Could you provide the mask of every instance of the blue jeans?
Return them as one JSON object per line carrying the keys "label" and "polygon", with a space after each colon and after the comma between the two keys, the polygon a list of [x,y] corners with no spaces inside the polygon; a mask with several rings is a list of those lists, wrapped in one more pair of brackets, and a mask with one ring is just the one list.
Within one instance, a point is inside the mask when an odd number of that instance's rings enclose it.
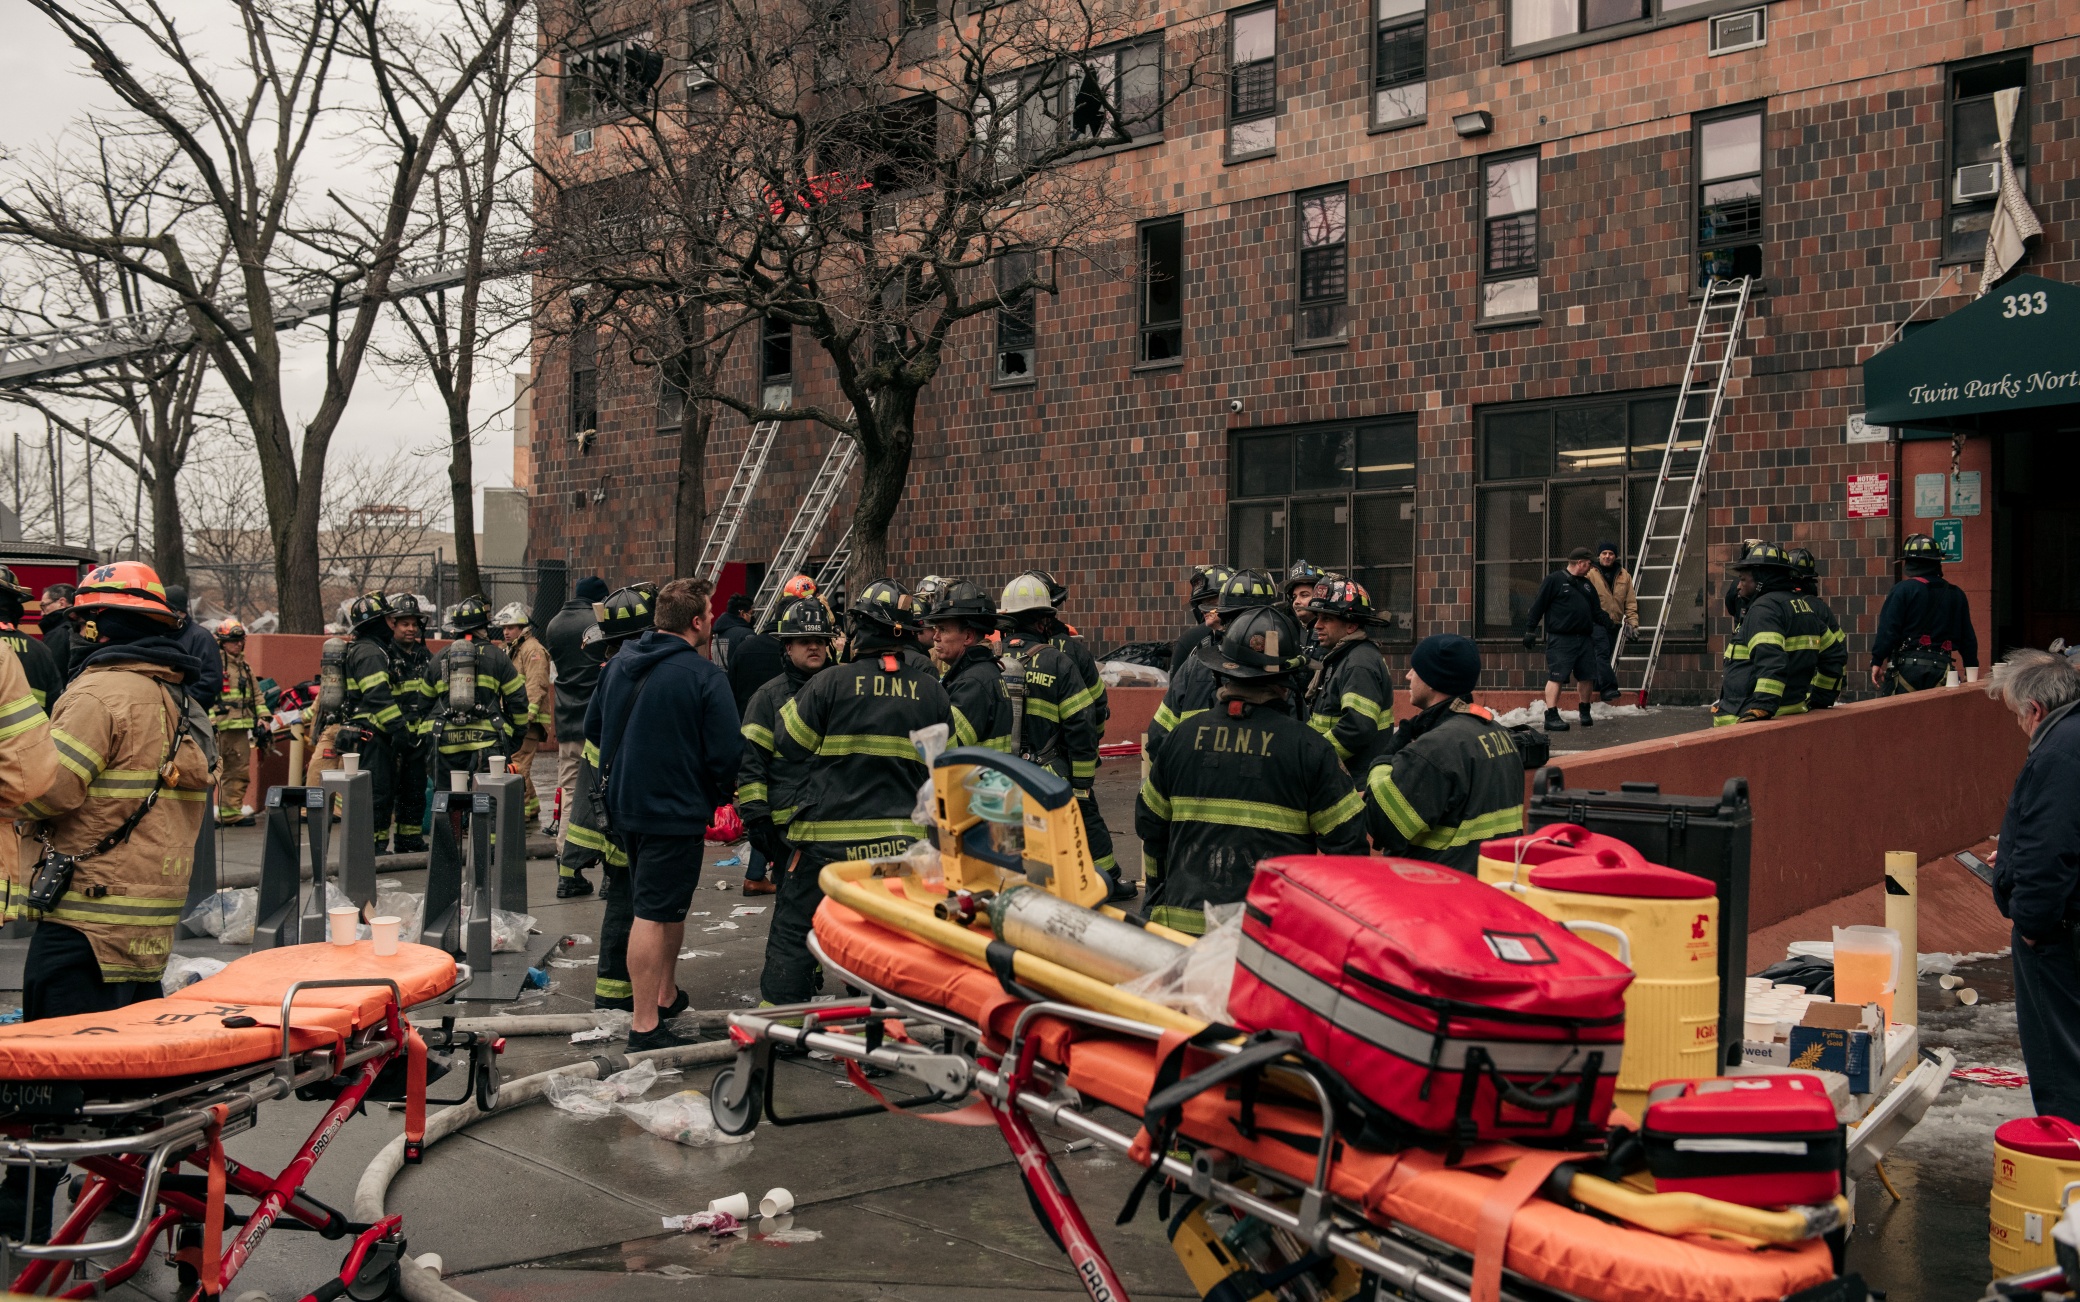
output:
{"label": "blue jeans", "polygon": [[748,866],[744,875],[745,881],[765,881],[767,876],[768,861],[759,849],[747,845],[748,857]]}

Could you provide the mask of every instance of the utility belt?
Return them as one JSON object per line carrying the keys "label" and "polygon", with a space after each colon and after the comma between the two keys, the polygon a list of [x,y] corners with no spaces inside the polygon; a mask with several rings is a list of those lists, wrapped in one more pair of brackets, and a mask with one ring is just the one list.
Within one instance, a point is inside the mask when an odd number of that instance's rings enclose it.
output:
{"label": "utility belt", "polygon": [[1891,660],[1891,671],[1903,685],[1914,691],[1926,690],[1943,685],[1952,666],[1952,644],[1948,642],[1937,644],[1924,638],[1921,643],[1910,646],[1894,654]]}

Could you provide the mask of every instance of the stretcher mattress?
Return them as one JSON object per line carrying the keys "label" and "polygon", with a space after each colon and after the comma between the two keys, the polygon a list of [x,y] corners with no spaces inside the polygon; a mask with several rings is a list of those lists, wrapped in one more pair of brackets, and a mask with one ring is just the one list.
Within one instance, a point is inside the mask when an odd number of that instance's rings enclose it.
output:
{"label": "stretcher mattress", "polygon": [[[450,954],[436,948],[406,944],[394,955],[376,957],[370,941],[351,946],[307,944],[260,951],[232,962],[223,972],[180,989],[173,997],[144,1001],[115,1011],[48,1019],[0,1027],[0,1081],[81,1081],[148,1080],[213,1073],[268,1061],[279,1055],[282,1037],[281,1000],[297,981],[384,977],[397,982],[405,1007],[437,998],[455,985],[456,965]],[[294,1053],[332,1047],[381,1020],[391,997],[387,985],[299,991],[290,1020],[290,1047]],[[251,1018],[255,1025],[226,1027],[226,1018]]]}
{"label": "stretcher mattress", "polygon": [[[1771,1302],[1833,1278],[1832,1262],[1824,1242],[1764,1248],[1701,1236],[1669,1237],[1607,1221],[1535,1198],[1514,1214],[1505,1265],[1525,1278],[1599,1302]],[[1483,1160],[1507,1164],[1520,1149],[1494,1144],[1470,1153],[1464,1166],[1446,1169],[1440,1154],[1422,1148],[1382,1154],[1343,1146],[1331,1168],[1331,1187],[1337,1196],[1379,1221],[1391,1220],[1471,1252],[1483,1204],[1498,1183],[1499,1168],[1475,1165]],[[989,973],[866,919],[833,900],[824,901],[814,919],[817,938],[833,962],[875,985],[959,1015],[1000,1038],[1008,1035],[1020,1005]],[[1314,1157],[1271,1135],[1318,1135],[1321,1121],[1315,1109],[1258,1102],[1254,1140],[1239,1130],[1240,1104],[1211,1091],[1186,1104],[1180,1131],[1189,1138],[1227,1150],[1305,1182],[1313,1178]],[[1068,1068],[1070,1084],[1084,1095],[1139,1117],[1152,1087],[1157,1065],[1154,1043],[1099,1035],[1079,1027],[1072,1036],[1063,1027],[1041,1040],[1042,1055]]]}

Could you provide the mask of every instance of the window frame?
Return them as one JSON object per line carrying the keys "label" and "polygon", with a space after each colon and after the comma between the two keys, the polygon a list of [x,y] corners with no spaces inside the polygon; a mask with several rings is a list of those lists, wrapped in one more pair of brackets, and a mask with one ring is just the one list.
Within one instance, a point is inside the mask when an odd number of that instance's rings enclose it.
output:
{"label": "window frame", "polygon": [[[1223,153],[1225,163],[1236,163],[1274,155],[1277,151],[1277,121],[1281,115],[1280,82],[1280,27],[1277,0],[1268,3],[1252,4],[1226,12],[1226,51],[1228,63],[1223,94]],[[1234,56],[1237,26],[1244,19],[1266,12],[1272,14],[1272,54],[1266,59],[1253,60],[1246,64],[1236,64]],[[1246,68],[1256,68],[1267,64],[1271,70],[1271,105],[1264,111],[1240,117],[1235,113],[1237,79]],[[1236,146],[1235,128],[1263,121],[1273,122],[1271,142],[1267,145],[1239,150]]]}
{"label": "window frame", "polygon": [[[1165,139],[1164,84],[1167,77],[1167,48],[1164,31],[1160,30],[1101,45],[1084,52],[1083,61],[1111,60],[1110,87],[1113,101],[1106,106],[1117,116],[1122,60],[1132,51],[1151,49],[1155,51],[1156,93],[1152,118],[1137,119],[1138,124],[1153,123],[1145,130],[1133,131],[1126,140],[1113,139],[1103,132],[1089,143],[1080,145],[1073,133],[1073,98],[1076,92],[1069,83],[1079,70],[1077,66],[1048,65],[1006,72],[987,81],[988,92],[1000,105],[1007,94],[1014,107],[1012,139],[1000,142],[1000,171],[1038,157],[1049,150],[1061,149],[1065,157],[1084,157],[1161,143]],[[976,120],[993,124],[998,114],[976,101]],[[1050,139],[1036,139],[1035,124],[1048,123]],[[986,129],[972,143],[979,152],[983,148]],[[1120,121],[1118,125],[1131,127],[1137,124]]]}
{"label": "window frame", "polygon": [[[761,320],[759,339],[759,376],[762,387],[793,384],[796,372],[793,324],[780,317],[765,315]],[[784,372],[772,370],[775,342],[784,335],[788,366]]]}
{"label": "window frame", "polygon": [[[1477,250],[1478,292],[1475,319],[1481,325],[1527,322],[1540,319],[1544,304],[1542,282],[1543,277],[1542,158],[1537,146],[1477,156],[1480,197],[1480,220]],[[1527,210],[1532,218],[1532,261],[1528,273],[1520,267],[1497,273],[1489,270],[1493,222],[1523,215]],[[1494,168],[1528,159],[1534,167],[1533,203],[1529,209],[1497,214],[1490,213],[1492,183],[1490,177]],[[1526,280],[1532,281],[1537,305],[1527,312],[1487,315],[1487,286]]]}
{"label": "window frame", "polygon": [[[718,83],[720,70],[720,32],[723,0],[701,0],[674,13],[675,39],[679,45],[681,93],[691,94],[712,88]],[[703,14],[711,20],[705,60],[697,57],[702,51],[697,32],[698,21]]]}
{"label": "window frame", "polygon": [[[1769,222],[1770,175],[1768,138],[1769,120],[1767,101],[1758,101],[1693,115],[1691,134],[1692,170],[1690,228],[1696,277],[1689,290],[1694,297],[1704,290],[1704,254],[1752,245],[1757,249],[1756,270],[1757,288],[1768,267],[1766,251]],[[1750,116],[1757,120],[1758,169],[1753,175],[1757,183],[1758,228],[1752,237],[1723,238],[1708,243],[1701,234],[1705,187],[1746,178],[1746,173],[1708,179],[1704,176],[1704,129],[1709,125],[1742,119]]]}
{"label": "window frame", "polygon": [[1959,203],[1954,200],[1957,164],[1957,110],[1968,102],[1991,101],[1993,92],[1961,97],[1956,93],[1959,77],[2007,63],[2021,64],[2020,96],[2011,144],[2011,160],[2018,173],[2018,182],[2027,196],[2031,155],[2033,47],[2027,47],[1945,64],[1940,183],[1943,208],[1937,266],[1970,265],[1984,262],[1984,239],[1982,235],[1974,252],[1953,252],[1951,227],[1957,216],[1978,213],[1990,214],[1996,209],[1998,198]]}
{"label": "window frame", "polygon": [[[1429,53],[1428,32],[1429,0],[1422,0],[1413,16],[1405,14],[1391,19],[1378,16],[1382,0],[1368,0],[1372,11],[1371,46],[1368,62],[1368,118],[1372,130],[1385,130],[1422,124],[1428,121],[1427,83],[1429,79],[1428,57]],[[1382,81],[1380,54],[1382,37],[1413,28],[1420,29],[1423,52],[1423,68],[1420,76],[1389,83]],[[1382,91],[1397,90],[1411,85],[1423,87],[1423,109],[1419,112],[1384,118],[1379,111]]]}
{"label": "window frame", "polygon": [[[1137,315],[1138,324],[1136,366],[1163,367],[1182,365],[1184,357],[1185,218],[1178,215],[1141,222],[1137,231],[1137,244],[1140,255],[1140,265],[1136,283]],[[1149,253],[1149,237],[1157,231],[1172,229],[1176,235],[1176,317],[1171,320],[1156,321],[1151,318],[1150,294],[1154,281]],[[1175,334],[1167,356],[1150,357],[1150,343],[1152,336]]]}
{"label": "window frame", "polygon": [[[1568,550],[1593,540],[1555,538],[1557,489],[1615,487],[1619,494],[1617,539],[1627,571],[1636,569],[1640,540],[1634,532],[1649,525],[1635,519],[1635,504],[1642,491],[1649,503],[1667,441],[1667,430],[1658,421],[1642,425],[1637,414],[1642,407],[1666,406],[1671,414],[1680,390],[1666,387],[1565,396],[1531,401],[1482,405],[1473,411],[1472,542],[1471,553],[1474,638],[1481,642],[1512,642],[1522,635],[1522,626],[1501,627],[1485,619],[1491,575],[1517,566],[1540,565],[1544,574],[1560,566]],[[1540,496],[1545,556],[1536,560],[1514,557],[1485,559],[1485,503],[1491,495],[1527,492]],[[1560,466],[1560,418],[1563,411],[1622,407],[1627,440],[1616,465],[1599,464],[1568,472]],[[1488,475],[1490,425],[1498,417],[1520,416],[1540,412],[1546,421],[1544,469],[1536,473]],[[1711,633],[1711,582],[1703,536],[1693,527],[1689,562],[1703,597],[1702,613],[1694,634],[1671,629],[1663,648],[1686,653],[1706,651]],[[1710,508],[1709,485],[1699,511]]]}
{"label": "window frame", "polygon": [[1648,16],[1585,31],[1581,30],[1528,43],[1519,43],[1516,38],[1516,0],[1508,0],[1503,9],[1505,28],[1505,48],[1499,62],[1506,65],[1558,52],[1710,19],[1721,14],[1751,8],[1767,8],[1777,0],[1701,0],[1697,4],[1669,5],[1660,0],[1647,0]]}
{"label": "window frame", "polygon": [[[1294,344],[1296,348],[1321,347],[1347,343],[1350,338],[1350,231],[1351,215],[1350,188],[1346,183],[1295,192],[1293,210],[1295,219]],[[1342,230],[1341,239],[1312,246],[1308,244],[1306,206],[1311,200],[1332,198],[1342,199]],[[1306,262],[1309,251],[1332,249],[1339,254],[1340,285],[1336,294],[1306,298]],[[1339,324],[1333,333],[1316,336],[1307,334],[1307,315],[1309,310],[1341,308],[1335,315]]]}
{"label": "window frame", "polygon": [[[1295,555],[1295,517],[1304,508],[1338,503],[1345,508],[1343,561],[1325,566],[1365,584],[1377,608],[1384,612],[1391,590],[1378,582],[1379,575],[1406,575],[1407,619],[1373,632],[1373,640],[1389,647],[1413,647],[1420,626],[1417,559],[1421,543],[1415,507],[1421,454],[1419,416],[1414,412],[1391,412],[1359,418],[1288,426],[1252,427],[1229,432],[1229,468],[1226,476],[1229,561],[1238,566],[1247,563],[1236,521],[1241,512],[1270,510],[1282,515],[1280,556],[1264,559],[1264,567],[1281,574]],[[1343,487],[1300,487],[1298,469],[1299,448],[1303,438],[1349,434],[1351,461]],[[1396,518],[1406,524],[1405,533],[1389,542],[1404,544],[1400,559],[1361,565],[1358,529],[1364,504],[1383,502],[1397,506]],[[1411,456],[1404,482],[1362,487],[1365,434],[1382,429],[1407,440]],[[1283,488],[1274,492],[1244,493],[1242,480],[1244,444],[1281,443],[1284,460]],[[1325,564],[1320,556],[1307,558]]]}
{"label": "window frame", "polygon": [[[666,57],[658,48],[655,32],[649,28],[639,28],[568,50],[560,56],[558,80],[558,132],[564,136],[578,130],[618,121],[644,109],[653,111],[658,107],[666,70]],[[615,102],[602,105],[599,86],[588,74],[573,71],[580,61],[596,58],[611,50],[624,54],[630,50],[641,50],[656,62],[657,74],[644,89],[642,102],[638,104]],[[592,98],[584,111],[572,110],[572,87],[581,80],[593,83]]]}
{"label": "window frame", "polygon": [[567,416],[571,435],[575,438],[597,433],[599,424],[599,397],[598,336],[596,327],[587,326],[573,332],[569,347],[569,384]]}
{"label": "window frame", "polygon": [[[990,383],[993,388],[1027,387],[1037,382],[1037,292],[1028,288],[1022,294],[1002,303],[992,311],[992,341]],[[1038,266],[1039,252],[1031,249],[1012,249],[999,254],[992,260],[991,273],[999,297],[1004,297],[1006,285],[1034,279]],[[1024,352],[1026,369],[1023,373],[1005,372],[1002,359],[1010,352]],[[1023,345],[1007,342],[1007,325],[1013,332],[1012,339],[1021,328],[1026,338]]]}

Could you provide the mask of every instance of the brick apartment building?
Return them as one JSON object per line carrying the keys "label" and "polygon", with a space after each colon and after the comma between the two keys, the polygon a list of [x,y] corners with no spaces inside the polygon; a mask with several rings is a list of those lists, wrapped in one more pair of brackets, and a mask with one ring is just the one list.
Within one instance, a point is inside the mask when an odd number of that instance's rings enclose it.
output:
{"label": "brick apartment building", "polygon": [[[1760,277],[1699,524],[1660,680],[1674,695],[1707,698],[1727,629],[1717,594],[1740,538],[1761,535],[1814,550],[1860,666],[1901,538],[1955,511],[1982,641],[2000,646],[2080,632],[2080,512],[2071,508],[2077,411],[2008,434],[1971,420],[1956,443],[1939,431],[1865,431],[1862,365],[1901,331],[1973,303],[1991,203],[1978,165],[1995,157],[1994,92],[2021,88],[2011,155],[2044,231],[2020,269],[2059,282],[2074,280],[2073,218],[2080,195],[2080,8],[2052,3],[1589,0],[1279,0],[1216,10],[1152,8],[1151,26],[1225,23],[1229,81],[1178,101],[1133,144],[1088,161],[1139,198],[1141,281],[1065,265],[1060,295],[972,327],[925,397],[907,501],[891,538],[908,581],[930,571],[1000,583],[1025,565],[1050,567],[1073,588],[1073,619],[1104,644],[1172,636],[1181,624],[1185,567],[1209,559],[1281,569],[1295,557],[1353,572],[1396,617],[1390,642],[1455,630],[1484,639],[1494,681],[1533,685],[1543,664],[1518,643],[1529,593],[1570,548],[1612,539],[1634,557],[1707,272]],[[618,579],[660,572],[669,557],[673,448],[654,375],[562,341],[536,348],[532,430],[533,548]],[[736,560],[770,556],[828,440],[806,425],[782,440],[737,544]],[[744,386],[789,377],[801,393],[828,383],[783,336],[745,363]],[[720,419],[707,468],[712,508],[749,431],[731,414]],[[1980,475],[1985,511],[1964,492],[1919,502],[1909,485],[1955,469]],[[1885,515],[1849,514],[1850,478],[1889,475]],[[542,78],[542,148],[568,148],[556,77]],[[581,453],[572,430],[596,422],[598,437]]]}

